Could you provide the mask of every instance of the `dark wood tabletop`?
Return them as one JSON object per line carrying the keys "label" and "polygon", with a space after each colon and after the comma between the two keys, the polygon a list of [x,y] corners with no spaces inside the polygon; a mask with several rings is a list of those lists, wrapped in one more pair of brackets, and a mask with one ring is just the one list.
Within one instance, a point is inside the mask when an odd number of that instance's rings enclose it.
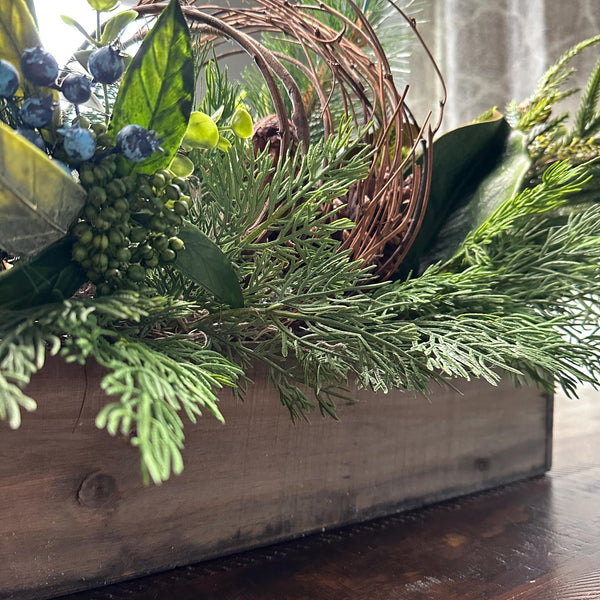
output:
{"label": "dark wood tabletop", "polygon": [[553,470],[545,476],[428,507],[180,569],[66,597],[61,600],[357,600],[510,600],[600,600],[600,393],[586,388],[575,401],[557,395],[555,406]]}

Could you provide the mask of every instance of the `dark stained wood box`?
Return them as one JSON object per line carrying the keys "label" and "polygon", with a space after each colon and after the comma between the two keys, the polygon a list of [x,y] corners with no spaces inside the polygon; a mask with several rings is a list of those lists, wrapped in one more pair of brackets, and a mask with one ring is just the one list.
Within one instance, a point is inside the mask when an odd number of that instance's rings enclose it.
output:
{"label": "dark stained wood box", "polygon": [[540,474],[551,467],[552,398],[532,388],[514,389],[507,381],[496,388],[482,382],[457,382],[463,394],[436,388],[429,398],[398,392],[386,395],[357,391],[358,404],[340,407],[340,422],[314,416],[311,423],[293,423],[260,372],[243,405],[224,392],[221,403],[226,426],[207,415],[197,426],[187,426],[184,473],[160,486],[142,486],[137,453],[127,442],[95,429],[94,417],[107,400],[98,386],[102,371],[96,366],[80,367],[52,359],[27,390],[38,400],[38,412],[26,414],[20,431],[4,430],[0,439],[0,598],[20,600],[46,598],[154,572],[348,523],[364,520]]}

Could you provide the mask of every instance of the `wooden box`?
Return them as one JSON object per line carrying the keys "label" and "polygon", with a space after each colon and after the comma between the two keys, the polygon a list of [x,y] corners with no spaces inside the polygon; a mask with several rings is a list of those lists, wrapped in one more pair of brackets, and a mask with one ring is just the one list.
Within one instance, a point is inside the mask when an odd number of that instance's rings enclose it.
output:
{"label": "wooden box", "polygon": [[226,426],[207,416],[186,431],[185,472],[160,486],[142,486],[137,452],[123,439],[115,439],[94,427],[94,416],[107,400],[97,385],[102,373],[97,366],[68,365],[53,359],[34,380],[29,389],[40,405],[35,413],[25,415],[21,430],[13,432],[5,428],[0,439],[0,598],[25,600],[50,597],[166,569],[348,523],[372,518],[543,473],[550,467],[552,399],[532,388],[514,389],[508,382],[495,388],[481,382],[458,383],[463,394],[437,388],[430,398],[397,392],[388,395],[357,392],[358,404],[340,407],[341,422],[314,416],[311,423],[291,424],[288,414],[259,372],[244,404],[223,393],[221,404]]}

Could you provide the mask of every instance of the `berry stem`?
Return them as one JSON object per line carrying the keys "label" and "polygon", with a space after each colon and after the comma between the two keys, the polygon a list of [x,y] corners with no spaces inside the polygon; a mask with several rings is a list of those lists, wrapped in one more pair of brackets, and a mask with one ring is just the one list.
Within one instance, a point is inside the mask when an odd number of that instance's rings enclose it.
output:
{"label": "berry stem", "polygon": [[99,44],[101,37],[101,23],[100,12],[98,9],[96,12],[96,40]]}
{"label": "berry stem", "polygon": [[[103,84],[103,89],[105,112],[105,122],[108,126],[110,114],[110,105],[108,97],[108,88],[107,84]],[[96,39],[98,43],[101,38],[101,13],[98,9],[96,12]]]}
{"label": "berry stem", "polygon": [[109,123],[110,111],[110,105],[108,95],[108,86],[107,84],[103,84],[104,103],[105,107],[105,122],[108,126]]}

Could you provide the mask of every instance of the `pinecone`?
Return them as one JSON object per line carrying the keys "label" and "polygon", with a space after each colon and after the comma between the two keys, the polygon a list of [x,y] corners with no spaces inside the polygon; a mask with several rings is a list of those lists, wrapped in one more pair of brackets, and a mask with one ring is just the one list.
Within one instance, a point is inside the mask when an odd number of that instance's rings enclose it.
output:
{"label": "pinecone", "polygon": [[[276,114],[271,114],[258,120],[255,124],[252,139],[253,147],[256,154],[263,152],[267,147],[275,165],[278,161],[281,154],[282,138],[278,118]],[[298,146],[298,139],[296,135],[294,126],[291,120],[288,120],[292,134],[291,147],[291,153],[294,154]]]}

